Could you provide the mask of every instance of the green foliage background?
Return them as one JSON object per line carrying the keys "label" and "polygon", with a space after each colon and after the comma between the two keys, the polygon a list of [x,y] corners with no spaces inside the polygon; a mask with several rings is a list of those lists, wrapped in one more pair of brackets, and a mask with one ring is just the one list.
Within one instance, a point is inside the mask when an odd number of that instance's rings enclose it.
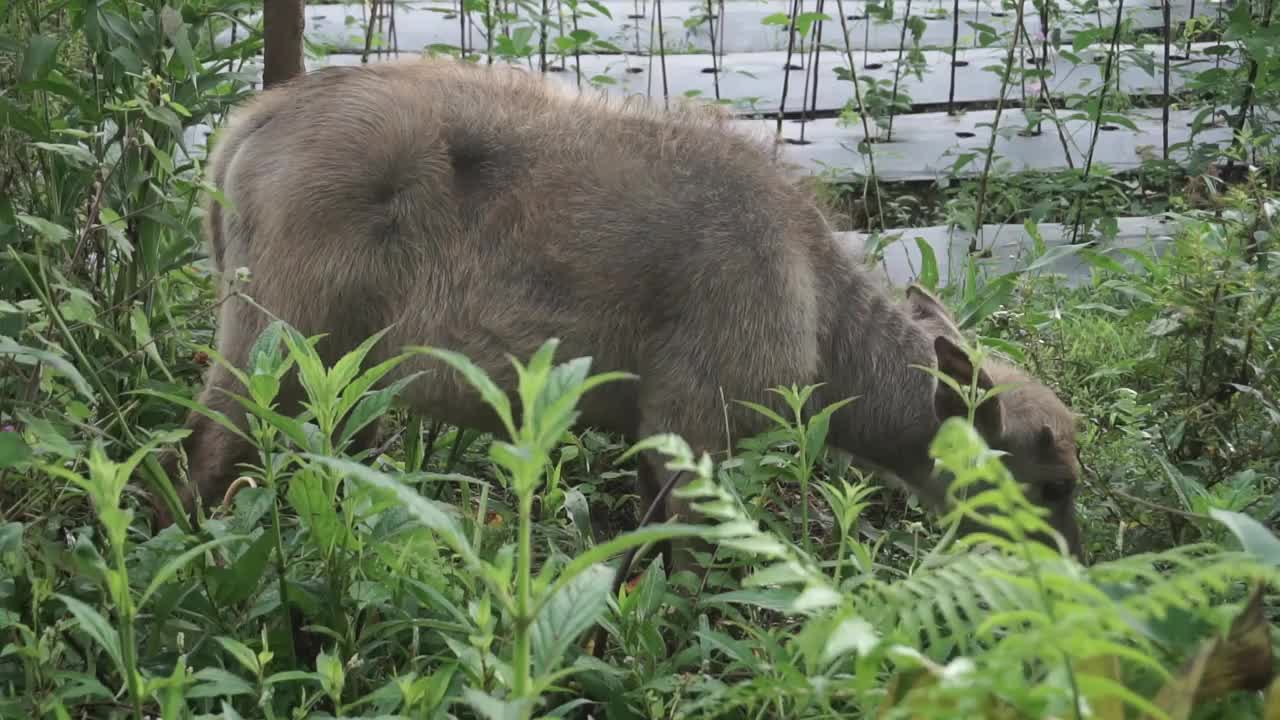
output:
{"label": "green foliage background", "polygon": [[[9,717],[713,717],[1086,717],[1180,716],[1157,696],[1204,640],[1225,631],[1250,589],[1276,579],[1280,472],[1275,163],[1272,157],[1277,57],[1271,3],[1243,2],[1202,32],[1242,49],[1248,62],[1209,77],[1179,102],[1254,108],[1231,147],[1204,149],[1204,166],[1176,167],[1155,159],[1133,177],[1077,170],[1036,177],[998,173],[921,189],[832,184],[824,190],[851,201],[851,223],[1008,222],[1076,221],[1097,244],[1035,249],[1020,269],[995,274],[974,257],[942,292],[970,331],[1051,381],[1084,419],[1085,486],[1078,503],[1092,562],[1087,568],[1021,538],[1043,524],[969,425],[950,421],[934,441],[935,457],[962,480],[996,485],[940,519],[824,453],[825,416],[778,418],[773,432],[741,441],[732,460],[714,466],[674,437],[652,437],[633,449],[597,432],[569,432],[577,398],[597,382],[586,359],[554,358],[555,342],[521,363],[521,417],[491,394],[510,431],[485,437],[405,413],[373,382],[388,366],[363,367],[368,344],[329,368],[291,328],[272,326],[245,375],[256,412],[249,434],[262,453],[256,479],[197,533],[149,530],[147,494],[173,492],[154,461],[156,449],[173,445],[211,353],[215,305],[199,239],[199,193],[209,189],[191,143],[198,122],[213,122],[249,93],[261,38],[238,17],[248,4],[224,1],[0,0],[0,716]],[[697,479],[689,489],[717,525],[634,529],[633,453],[655,447]],[[654,559],[636,584],[612,595],[610,562],[632,545],[697,534],[720,540],[712,571],[667,575]],[[1179,227],[1171,245],[1108,251],[1117,215],[1168,211]],[[975,550],[947,532],[959,514],[995,511],[1013,518],[1012,537]],[[313,414],[291,419],[268,412],[282,372],[296,370],[311,378]],[[1194,717],[1261,717],[1264,698],[1254,689],[1202,700]],[[358,425],[386,417],[389,435],[376,458],[349,458],[343,442]],[[494,49],[499,57],[531,59],[545,30],[535,26]],[[1124,99],[1095,92],[1067,100],[1078,112],[1124,114]],[[1073,257],[1093,272],[1087,285],[1071,289],[1043,269]],[[561,55],[611,49],[601,39],[572,33],[548,43]],[[887,113],[903,101],[873,86],[851,118]],[[602,660],[582,648],[597,622],[608,632]],[[482,387],[486,381],[463,357],[418,347],[450,361]],[[875,233],[870,255],[913,236]],[[921,280],[938,283],[938,262],[925,252]],[[236,24],[239,41],[217,48],[211,38]],[[778,389],[797,409],[810,389]],[[1266,653],[1249,659],[1269,671],[1270,631]],[[909,708],[898,692],[915,681]]]}

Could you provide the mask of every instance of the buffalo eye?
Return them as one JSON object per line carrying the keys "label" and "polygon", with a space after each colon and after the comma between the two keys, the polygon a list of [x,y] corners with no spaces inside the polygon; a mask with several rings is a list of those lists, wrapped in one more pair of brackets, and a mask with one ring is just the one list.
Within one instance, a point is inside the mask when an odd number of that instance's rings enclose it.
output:
{"label": "buffalo eye", "polygon": [[1051,502],[1061,502],[1069,499],[1074,489],[1074,480],[1070,478],[1055,478],[1045,482],[1041,488],[1041,494],[1044,500]]}

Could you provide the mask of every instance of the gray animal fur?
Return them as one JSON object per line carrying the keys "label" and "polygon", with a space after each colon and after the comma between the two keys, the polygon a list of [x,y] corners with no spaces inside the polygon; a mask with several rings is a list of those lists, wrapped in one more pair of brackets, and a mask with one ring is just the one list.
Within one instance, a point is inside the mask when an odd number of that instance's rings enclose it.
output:
{"label": "gray animal fur", "polygon": [[[893,472],[934,508],[943,504],[946,482],[934,476],[926,445],[960,398],[912,364],[941,367],[967,385],[972,370],[953,342],[960,334],[941,303],[917,288],[902,302],[836,242],[812,190],[775,160],[768,139],[747,137],[720,112],[682,107],[670,110],[573,94],[533,73],[498,65],[482,67],[443,59],[321,69],[259,95],[238,109],[214,142],[209,174],[236,210],[207,203],[208,249],[228,294],[238,267],[252,273],[241,291],[307,335],[326,333],[318,348],[329,363],[376,331],[392,325],[370,362],[417,343],[444,347],[467,355],[505,389],[516,381],[507,357],[528,358],[548,336],[561,339],[557,357],[593,356],[593,371],[626,370],[640,380],[608,384],[587,393],[580,422],[634,440],[659,432],[678,432],[698,451],[721,452],[737,439],[763,430],[760,416],[721,397],[777,405],[770,386],[824,382],[814,401],[820,405],[855,396],[831,421],[830,444]],[[1010,469],[1052,513],[1056,528],[1078,549],[1072,499],[1076,474],[1072,415],[1049,389],[1004,363],[988,362],[982,381],[1027,383],[981,406],[978,425],[991,446],[1011,452]],[[387,381],[417,370],[431,371],[404,391],[411,405],[445,422],[490,431],[500,430],[495,417],[459,375],[422,356],[401,366]],[[192,483],[181,491],[189,507],[195,492],[215,501],[236,475],[235,465],[257,459],[244,442],[197,414],[185,445]],[[216,346],[229,361],[240,367],[269,318],[235,296],[222,305]],[[199,401],[243,424],[244,410],[221,391],[244,392],[230,372],[214,366]],[[644,456],[639,471],[641,497],[647,501],[662,483],[661,459]],[[280,412],[295,413],[300,387],[292,381],[283,388]]]}

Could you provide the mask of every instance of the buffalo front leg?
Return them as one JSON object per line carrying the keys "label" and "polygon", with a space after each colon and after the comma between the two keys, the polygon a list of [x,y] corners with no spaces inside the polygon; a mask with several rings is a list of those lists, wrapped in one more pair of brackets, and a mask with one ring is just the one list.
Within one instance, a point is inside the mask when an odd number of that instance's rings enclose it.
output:
{"label": "buffalo front leg", "polygon": [[[166,452],[161,461],[161,465],[174,485],[185,512],[195,524],[197,503],[206,508],[218,504],[238,474],[238,468],[259,459],[255,446],[204,414],[192,411],[188,416],[185,428],[191,432],[180,444],[187,461],[187,483],[180,482],[180,455],[175,451]],[[208,410],[221,414],[244,433],[249,434],[244,407],[226,392],[242,393],[243,389],[233,375],[224,367],[216,366],[210,370],[207,382],[197,401]],[[174,523],[167,507],[157,501],[156,514],[157,525],[162,528]]]}

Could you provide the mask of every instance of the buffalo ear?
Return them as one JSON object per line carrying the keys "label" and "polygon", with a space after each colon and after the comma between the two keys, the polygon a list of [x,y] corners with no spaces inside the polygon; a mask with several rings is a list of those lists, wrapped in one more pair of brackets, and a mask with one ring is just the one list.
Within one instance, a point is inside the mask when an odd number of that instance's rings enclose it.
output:
{"label": "buffalo ear", "polygon": [[[948,337],[940,335],[933,340],[939,371],[955,380],[963,388],[968,388],[973,381],[974,367],[967,353]],[[980,433],[987,439],[1001,436],[1003,429],[1003,411],[1000,394],[983,401],[975,410],[974,424]],[[934,404],[939,421],[956,416],[967,417],[968,411],[965,399],[944,382],[939,381],[936,386]],[[985,369],[979,369],[977,381],[979,389],[986,391],[995,386]]]}
{"label": "buffalo ear", "polygon": [[1037,434],[1037,448],[1041,453],[1046,454],[1052,452],[1056,445],[1056,439],[1053,430],[1048,424],[1042,425]]}
{"label": "buffalo ear", "polygon": [[912,318],[924,325],[936,334],[945,334],[955,338],[961,337],[961,333],[955,318],[941,300],[918,283],[911,283],[906,290],[906,299]]}

